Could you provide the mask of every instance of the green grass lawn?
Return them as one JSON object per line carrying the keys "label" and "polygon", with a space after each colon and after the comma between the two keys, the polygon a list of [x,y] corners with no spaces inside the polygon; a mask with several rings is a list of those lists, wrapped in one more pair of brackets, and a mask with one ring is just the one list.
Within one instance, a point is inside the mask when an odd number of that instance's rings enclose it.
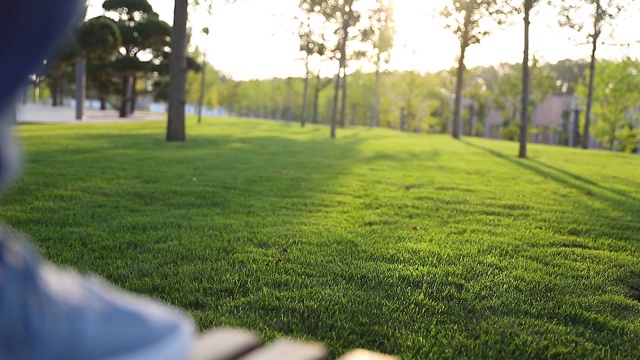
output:
{"label": "green grass lawn", "polygon": [[268,340],[284,335],[327,343],[332,358],[356,346],[408,358],[639,358],[640,349],[640,157],[615,153],[530,145],[530,159],[517,159],[517,143],[468,138],[455,142],[450,136],[405,134],[388,130],[363,128],[340,130],[338,140],[328,139],[328,128],[253,120],[206,119],[203,125],[188,122],[188,143],[164,143],[165,122],[121,124],[29,125],[19,126],[28,162],[23,178],[0,199],[0,219],[31,236],[49,260],[99,274],[123,288],[160,298],[188,310],[202,329],[224,325],[258,330]]}

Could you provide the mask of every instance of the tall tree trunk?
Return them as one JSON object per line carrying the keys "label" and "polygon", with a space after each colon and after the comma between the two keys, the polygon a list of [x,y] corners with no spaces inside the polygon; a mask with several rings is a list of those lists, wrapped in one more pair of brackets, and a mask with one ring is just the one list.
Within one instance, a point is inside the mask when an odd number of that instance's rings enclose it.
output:
{"label": "tall tree trunk", "polygon": [[471,103],[469,107],[469,128],[467,134],[470,136],[475,136],[474,132],[476,117],[476,111],[475,104]]}
{"label": "tall tree trunk", "polygon": [[582,146],[585,150],[589,148],[589,142],[590,134],[589,136],[591,117],[591,112],[593,101],[594,83],[596,67],[596,59],[597,41],[598,37],[594,37],[592,44],[591,58],[590,62],[589,71],[589,79],[587,100],[585,114],[585,121],[583,131],[583,139]]}
{"label": "tall tree trunk", "polygon": [[308,55],[305,61],[306,74],[305,75],[303,94],[302,111],[301,123],[301,127],[304,127],[306,123],[307,119],[308,111],[307,109],[308,105],[308,97],[309,79],[310,75],[309,70],[309,62]]}
{"label": "tall tree trunk", "polygon": [[380,93],[380,86],[381,80],[380,82],[381,75],[379,65],[376,69],[375,78],[375,82],[373,102],[372,111],[372,118],[371,127],[376,127],[379,125],[379,121]]}
{"label": "tall tree trunk", "polygon": [[51,90],[52,101],[52,105],[53,107],[57,107],[58,105],[58,100],[59,92],[57,83],[54,83]]}
{"label": "tall tree trunk", "polygon": [[86,60],[82,58],[78,58],[75,63],[76,89],[76,120],[80,121],[84,120],[84,108],[86,96]]}
{"label": "tall tree trunk", "polygon": [[102,111],[106,110],[107,106],[107,97],[104,95],[99,95],[100,106],[100,110]]}
{"label": "tall tree trunk", "polygon": [[283,111],[283,105],[282,103],[278,103],[278,106],[277,111],[274,116],[274,119],[280,120],[284,120]]}
{"label": "tall tree trunk", "polygon": [[171,40],[170,74],[169,87],[169,109],[167,126],[166,141],[186,141],[185,120],[186,88],[186,29],[188,10],[188,0],[175,0],[174,15],[174,22],[172,27]]}
{"label": "tall tree trunk", "polygon": [[341,44],[340,55],[342,81],[341,85],[342,87],[342,93],[340,113],[340,124],[341,128],[344,128],[346,123],[346,111],[347,89],[346,59],[346,44],[348,37],[349,20],[351,17],[351,7],[347,14],[347,16],[343,19],[342,36],[343,36]]}
{"label": "tall tree trunk", "polygon": [[351,126],[355,126],[357,123],[357,106],[354,104],[352,104],[351,107],[351,119],[350,124]]}
{"label": "tall tree trunk", "polygon": [[137,82],[138,78],[135,74],[132,76],[132,80],[130,86],[130,101],[128,111],[128,116],[133,114],[135,112],[137,101]]}
{"label": "tall tree trunk", "polygon": [[34,87],[34,103],[37,105],[41,104],[40,103],[40,81],[38,80],[36,80]]}
{"label": "tall tree trunk", "polygon": [[[462,94],[464,75],[464,61],[467,44],[468,40],[466,39],[461,42],[460,55],[458,61],[456,85],[454,104],[453,128],[452,133],[453,138],[458,139],[460,138],[461,122],[461,106]],[[463,36],[469,36],[464,34]]]}
{"label": "tall tree trunk", "polygon": [[343,128],[346,126],[346,114],[347,86],[347,80],[346,69],[343,68],[341,83],[341,95],[340,118],[340,127]]}
{"label": "tall tree trunk", "polygon": [[128,101],[129,101],[128,97],[129,89],[130,77],[128,74],[124,74],[122,79],[121,100],[119,112],[119,117],[122,118],[126,118],[127,116]]}
{"label": "tall tree trunk", "polygon": [[335,139],[336,135],[336,131],[338,106],[340,87],[340,69],[342,68],[341,64],[342,60],[340,60],[340,65],[339,70],[335,77],[335,85],[333,101],[333,105],[331,123],[330,137]]}
{"label": "tall tree trunk", "polygon": [[522,68],[522,83],[521,114],[520,127],[519,150],[518,156],[521,158],[527,158],[528,125],[528,116],[529,112],[528,109],[530,81],[529,77],[529,28],[530,24],[529,17],[532,6],[532,0],[524,0],[524,46]]}
{"label": "tall tree trunk", "polygon": [[318,123],[318,111],[319,95],[321,88],[321,78],[319,72],[316,78],[316,82],[314,92],[313,110],[312,121],[313,125]]}
{"label": "tall tree trunk", "polygon": [[[206,66],[207,64],[204,57],[203,56],[202,65],[202,74],[201,78],[200,91],[198,105],[198,124],[202,123],[202,116],[204,104],[205,82],[206,84]],[[206,53],[206,47],[205,49],[205,55]]]}

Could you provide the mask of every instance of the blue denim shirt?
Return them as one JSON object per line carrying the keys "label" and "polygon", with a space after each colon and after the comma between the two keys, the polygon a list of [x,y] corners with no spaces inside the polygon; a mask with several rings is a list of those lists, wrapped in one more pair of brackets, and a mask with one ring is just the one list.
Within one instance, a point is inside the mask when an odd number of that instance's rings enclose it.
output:
{"label": "blue denim shirt", "polygon": [[0,2],[0,13],[2,17],[0,24],[0,33],[4,35],[0,37],[0,186],[7,182],[17,166],[18,161],[12,139],[11,126],[8,122],[12,117],[3,116],[21,85],[26,82],[28,76],[33,73],[42,65],[44,60],[67,34],[70,26],[84,2],[79,0],[11,0]]}

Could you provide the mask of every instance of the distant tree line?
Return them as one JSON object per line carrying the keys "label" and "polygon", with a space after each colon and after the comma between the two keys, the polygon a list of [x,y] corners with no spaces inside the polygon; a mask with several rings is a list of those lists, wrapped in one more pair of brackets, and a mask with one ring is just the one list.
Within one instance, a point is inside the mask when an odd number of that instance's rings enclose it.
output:
{"label": "distant tree line", "polygon": [[[569,0],[552,4],[535,0],[452,0],[439,14],[440,21],[459,38],[460,48],[457,66],[451,70],[424,74],[413,71],[389,71],[387,67],[395,36],[393,10],[388,0],[300,0],[299,48],[306,70],[304,78],[234,81],[205,62],[200,66],[193,59],[202,57],[197,49],[187,60],[187,66],[195,71],[203,68],[206,81],[199,74],[187,73],[185,102],[193,104],[201,103],[208,107],[222,107],[234,115],[311,123],[329,123],[332,137],[336,137],[336,128],[349,125],[390,127],[404,131],[451,133],[456,139],[462,135],[482,133],[487,109],[497,109],[502,114],[501,137],[520,141],[520,157],[526,157],[526,144],[535,130],[530,122],[533,109],[550,95],[575,95],[582,109],[578,134],[582,147],[588,147],[591,136],[608,149],[635,151],[640,137],[638,77],[638,62],[631,59],[619,61],[598,61],[596,55],[598,45],[610,40],[614,21],[623,9],[633,5],[632,0]],[[75,38],[61,50],[56,60],[48,61],[44,73],[33,77],[34,87],[46,84],[54,105],[59,102],[65,89],[74,90],[72,64],[80,58],[88,62],[87,71],[90,94],[101,100],[101,108],[117,107],[123,117],[134,111],[137,97],[145,93],[157,100],[167,100],[171,28],[161,21],[146,0],[106,0],[103,5],[105,16],[87,20],[79,29]],[[564,60],[554,64],[544,63],[528,54],[530,15],[537,7],[557,6],[559,24],[574,30],[578,38],[582,37],[593,47],[588,60]],[[523,60],[520,64],[506,64],[468,69],[465,64],[466,50],[513,20],[522,15],[524,27]],[[335,64],[335,76],[320,76],[321,64]],[[358,69],[375,69],[372,73]],[[602,75],[595,70],[601,66]]]}

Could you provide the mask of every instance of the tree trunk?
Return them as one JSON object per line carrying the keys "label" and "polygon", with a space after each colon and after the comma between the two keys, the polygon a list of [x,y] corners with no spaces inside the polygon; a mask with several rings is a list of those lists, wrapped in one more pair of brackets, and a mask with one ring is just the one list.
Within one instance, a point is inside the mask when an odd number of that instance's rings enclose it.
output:
{"label": "tree trunk", "polygon": [[357,106],[354,104],[352,104],[351,107],[351,119],[350,124],[351,126],[355,126],[357,123]]}
{"label": "tree trunk", "polygon": [[37,105],[41,104],[40,103],[40,84],[39,80],[36,80],[34,87],[34,103]]}
{"label": "tree trunk", "polygon": [[594,37],[592,44],[592,48],[590,64],[589,69],[589,79],[587,100],[585,114],[585,121],[583,131],[582,147],[585,149],[589,148],[589,136],[591,117],[591,112],[593,101],[594,82],[596,67],[596,59],[597,41],[598,37]]}
{"label": "tree trunk", "polygon": [[476,117],[476,113],[475,104],[471,102],[469,109],[469,126],[468,135],[471,136],[475,136],[474,132]]}
{"label": "tree trunk", "polygon": [[303,93],[302,112],[301,123],[301,127],[304,127],[306,123],[307,119],[308,111],[307,111],[309,80],[309,62],[308,55],[305,62],[306,73],[305,76]]}
{"label": "tree trunk", "polygon": [[52,101],[52,105],[53,107],[57,107],[58,105],[58,95],[59,97],[58,85],[56,84],[55,83],[52,87],[51,91]]}
{"label": "tree trunk", "polygon": [[278,103],[278,106],[276,114],[274,115],[274,119],[280,120],[284,120],[283,111],[283,105],[282,103]]}
{"label": "tree trunk", "polygon": [[380,96],[380,91],[381,75],[379,67],[376,67],[375,80],[374,94],[372,110],[372,118],[371,127],[377,127],[379,124],[379,118]]}
{"label": "tree trunk", "polygon": [[84,108],[86,96],[86,60],[82,58],[77,58],[75,66],[76,74],[76,120],[80,121],[84,121]]}
{"label": "tree trunk", "polygon": [[99,95],[100,106],[100,110],[102,111],[106,110],[107,106],[107,99],[105,95]]}
{"label": "tree trunk", "polygon": [[522,83],[521,114],[520,127],[519,150],[518,156],[521,158],[527,158],[528,125],[528,109],[530,81],[529,76],[529,27],[530,23],[529,18],[530,12],[532,5],[532,0],[525,0],[524,5],[524,45],[522,69]]}
{"label": "tree trunk", "polygon": [[175,0],[174,15],[174,22],[172,27],[171,40],[170,72],[169,89],[169,109],[167,126],[166,141],[186,141],[185,120],[186,88],[186,30],[188,10],[188,0]]}
{"label": "tree trunk", "polygon": [[313,125],[318,123],[318,111],[319,95],[321,88],[320,89],[321,83],[321,78],[319,72],[316,78],[316,82],[314,92],[313,110],[312,121]]}
{"label": "tree trunk", "polygon": [[[202,116],[204,104],[205,82],[206,84],[206,65],[207,65],[205,60],[203,56],[202,65],[202,74],[201,78],[200,91],[198,105],[198,124],[202,123]],[[206,55],[206,49],[205,51],[205,57]]]}
{"label": "tree trunk", "polygon": [[[458,139],[460,138],[461,118],[461,105],[463,84],[464,70],[464,62],[465,54],[467,46],[467,40],[461,42],[460,55],[458,61],[457,75],[456,84],[455,96],[454,101],[454,112],[452,128],[453,128],[452,133],[453,138]],[[463,36],[467,36],[465,33]]]}
{"label": "tree trunk", "polygon": [[342,129],[346,126],[346,122],[347,90],[347,79],[346,68],[343,68],[342,77],[342,81],[341,85],[342,89],[341,100],[341,104],[340,125]]}
{"label": "tree trunk", "polygon": [[340,79],[341,59],[339,70],[335,78],[335,88],[334,92],[333,105],[331,123],[330,137],[335,139],[336,135],[337,116],[339,96],[340,86]]}
{"label": "tree trunk", "polygon": [[135,74],[132,76],[132,80],[130,86],[130,101],[128,111],[128,116],[132,115],[135,111],[137,102],[137,82],[138,78]]}
{"label": "tree trunk", "polygon": [[127,110],[129,86],[130,81],[130,77],[128,74],[124,75],[123,74],[122,83],[121,96],[121,100],[119,112],[119,117],[122,118],[126,118],[127,116]]}
{"label": "tree trunk", "polygon": [[346,44],[348,37],[349,20],[351,17],[351,11],[349,10],[348,14],[343,20],[342,35],[342,39],[340,53],[341,73],[342,77],[341,81],[342,91],[341,107],[340,118],[340,124],[341,128],[345,128],[346,116],[347,85],[346,62]]}

